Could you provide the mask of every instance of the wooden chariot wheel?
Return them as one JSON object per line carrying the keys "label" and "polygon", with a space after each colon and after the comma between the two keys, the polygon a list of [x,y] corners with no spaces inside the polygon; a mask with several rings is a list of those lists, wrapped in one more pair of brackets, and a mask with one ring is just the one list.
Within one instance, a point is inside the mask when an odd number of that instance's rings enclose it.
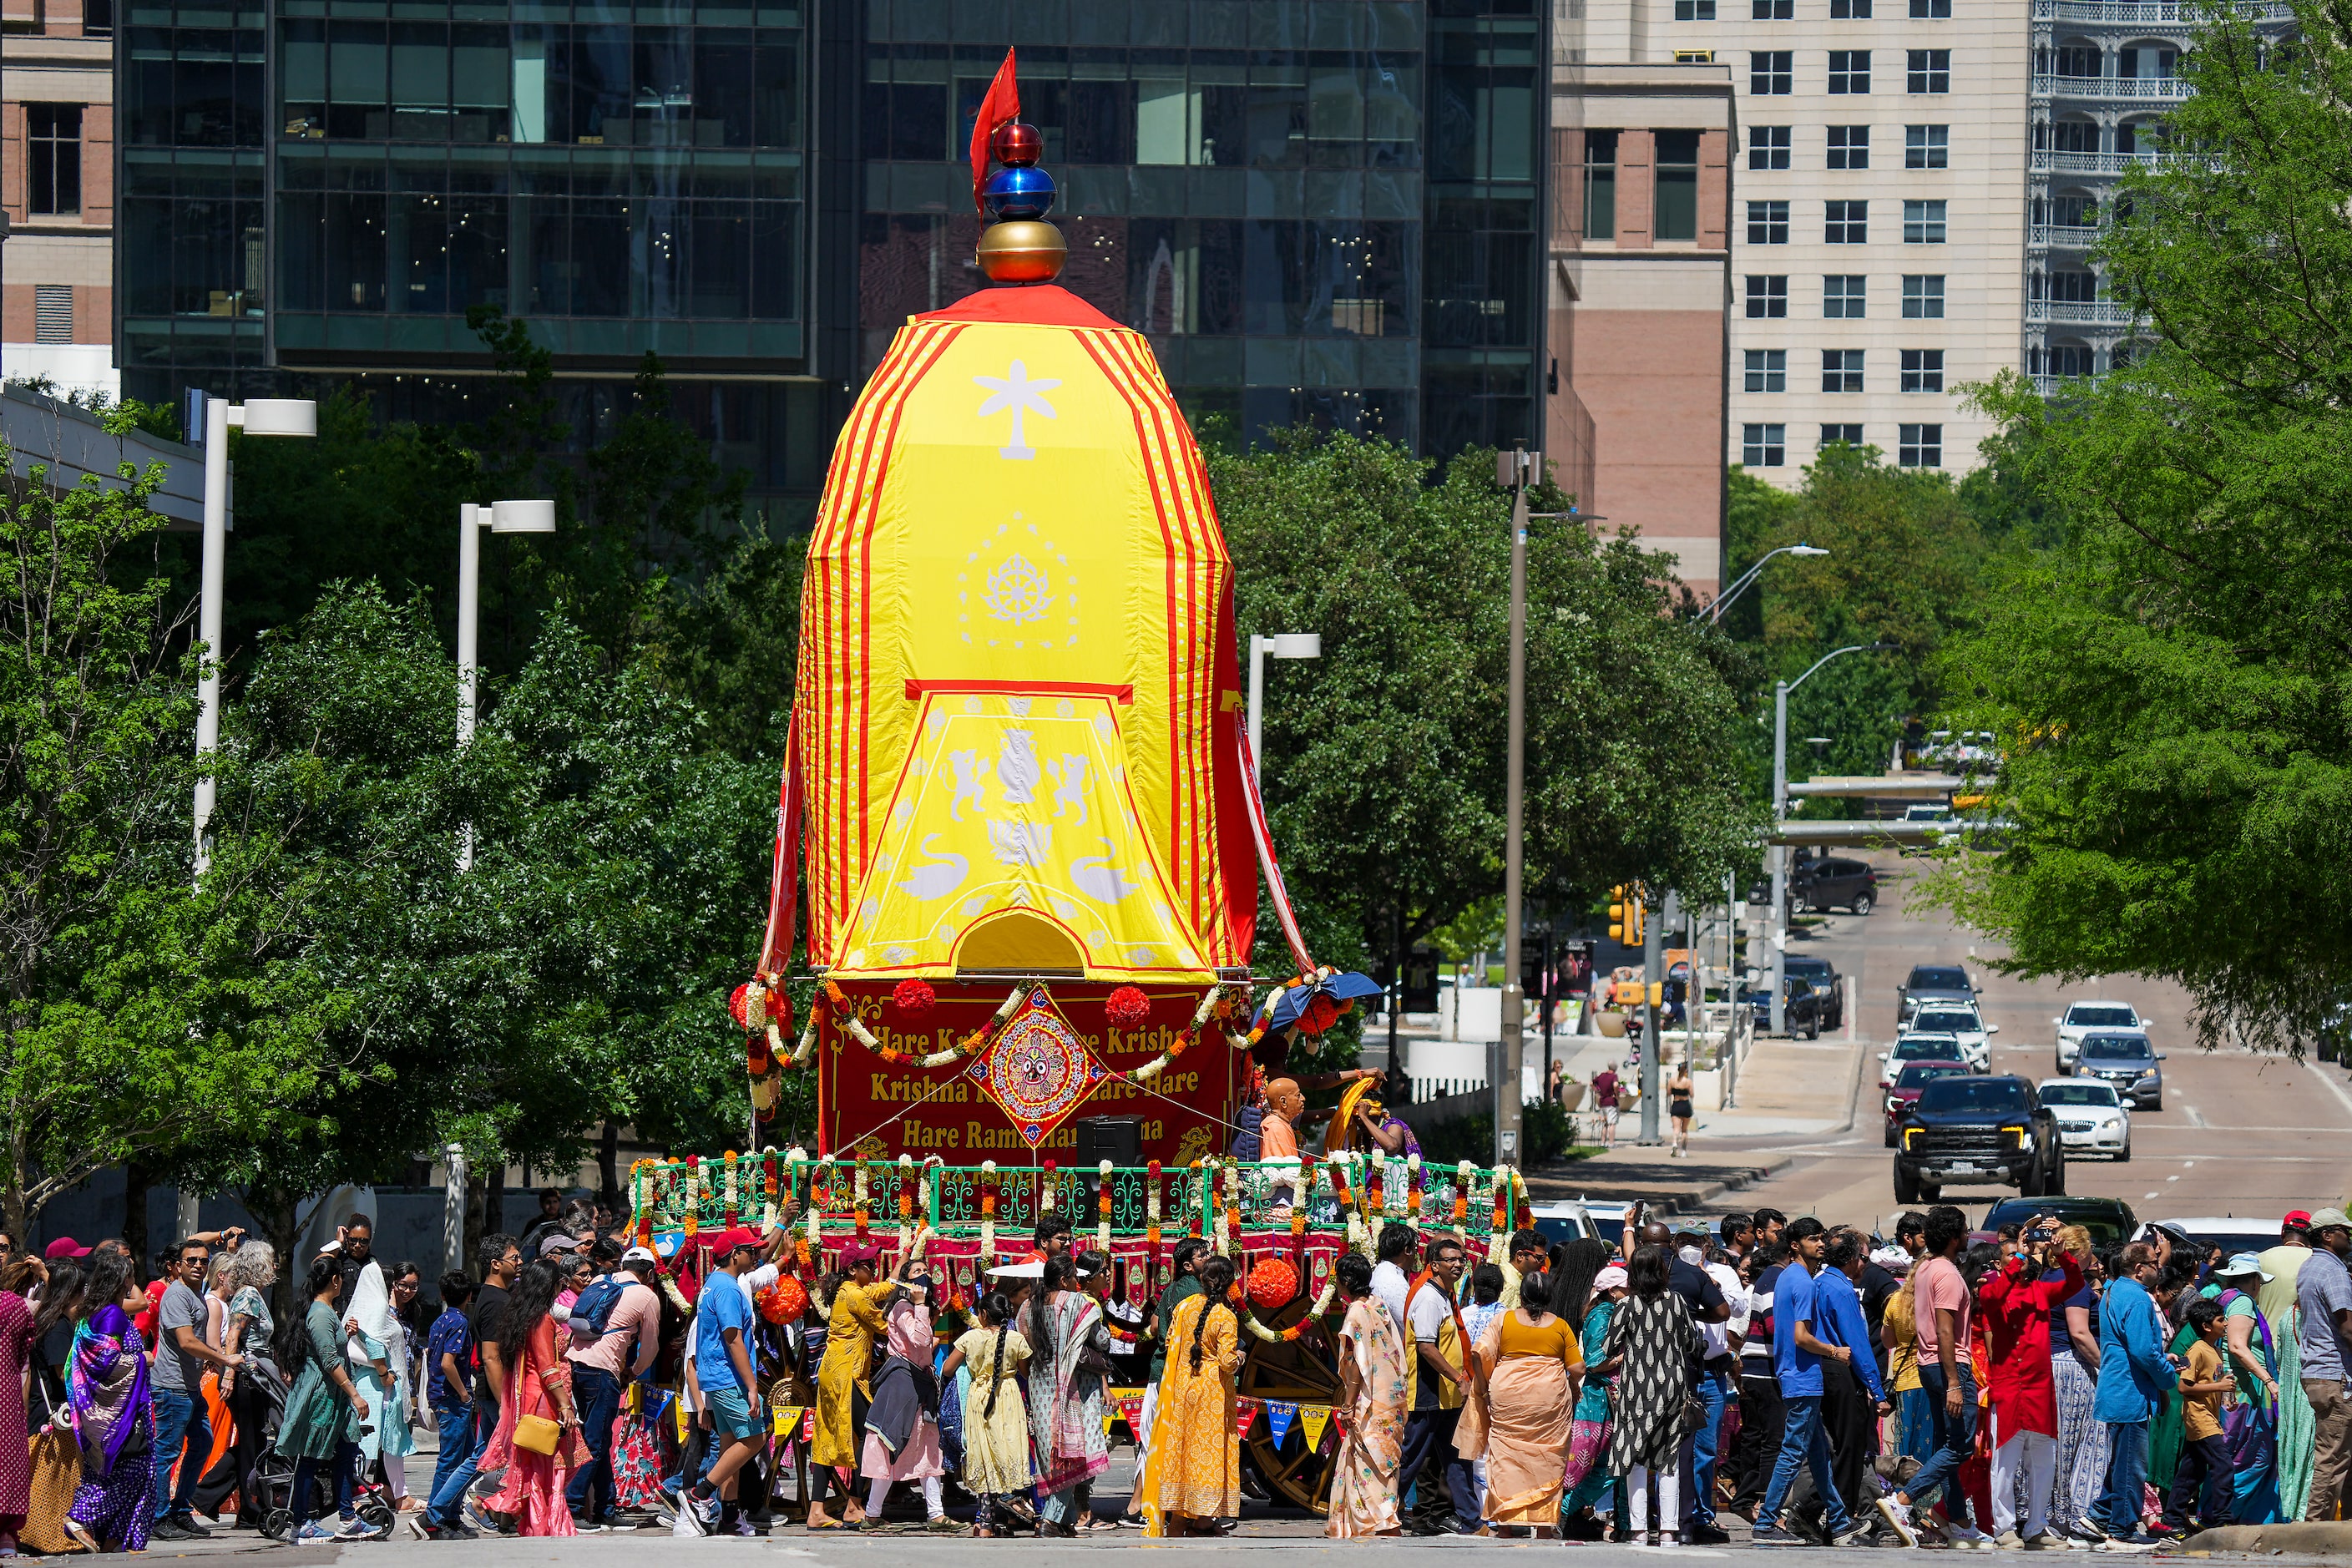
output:
{"label": "wooden chariot wheel", "polygon": [[[1288,1343],[1262,1342],[1244,1330],[1249,1349],[1238,1375],[1238,1394],[1254,1399],[1339,1405],[1340,1383],[1332,1346],[1315,1330]],[[1273,1439],[1270,1421],[1261,1415],[1242,1445],[1243,1454],[1274,1498],[1320,1515],[1325,1513],[1336,1468],[1337,1438],[1326,1439],[1324,1453],[1309,1448],[1302,1421],[1295,1420],[1279,1445]],[[1278,1312],[1260,1318],[1269,1328],[1285,1329],[1306,1316],[1312,1304],[1311,1292],[1304,1284],[1296,1299]]]}

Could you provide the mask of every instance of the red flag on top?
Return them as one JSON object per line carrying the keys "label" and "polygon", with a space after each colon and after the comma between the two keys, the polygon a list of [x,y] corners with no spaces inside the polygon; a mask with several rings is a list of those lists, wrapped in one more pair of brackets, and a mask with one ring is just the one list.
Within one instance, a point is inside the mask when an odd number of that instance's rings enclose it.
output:
{"label": "red flag on top", "polygon": [[1019,118],[1020,109],[1016,81],[1014,51],[1011,47],[982,101],[973,124],[970,150],[975,212],[985,216],[982,191],[988,173],[990,142],[998,126]]}

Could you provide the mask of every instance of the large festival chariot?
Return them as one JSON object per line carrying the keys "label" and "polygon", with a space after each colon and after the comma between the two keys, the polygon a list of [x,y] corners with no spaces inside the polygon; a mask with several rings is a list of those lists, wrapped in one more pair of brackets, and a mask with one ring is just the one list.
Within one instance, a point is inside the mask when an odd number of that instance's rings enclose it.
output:
{"label": "large festival chariot", "polygon": [[[1327,1332],[1334,1260],[1391,1219],[1458,1234],[1482,1256],[1496,1254],[1525,1206],[1511,1168],[1433,1167],[1348,1143],[1349,1105],[1327,1150],[1286,1162],[1227,1157],[1266,1072],[1378,986],[1316,963],[1291,913],[1250,760],[1236,668],[1232,571],[1198,449],[1145,339],[1053,283],[1064,253],[1035,130],[1020,122],[1009,55],[973,132],[974,199],[990,219],[977,258],[994,285],[905,324],[858,399],[836,445],[808,554],[794,710],[779,803],[770,915],[759,970],[733,1001],[747,1037],[753,1144],[763,1144],[787,1072],[814,1075],[814,1146],[637,1165],[630,1181],[640,1233],[677,1241],[792,1215],[809,1270],[851,1237],[922,1246],[953,1300],[969,1300],[987,1268],[1027,1256],[1036,1223],[1055,1212],[1114,1259],[1114,1294],[1147,1306],[1167,1282],[1174,1243],[1197,1235],[1234,1258],[1246,1281],[1245,1449],[1272,1492],[1318,1509],[1328,1492],[1339,1386]],[[1293,967],[1271,979],[1252,973],[1261,873]]]}

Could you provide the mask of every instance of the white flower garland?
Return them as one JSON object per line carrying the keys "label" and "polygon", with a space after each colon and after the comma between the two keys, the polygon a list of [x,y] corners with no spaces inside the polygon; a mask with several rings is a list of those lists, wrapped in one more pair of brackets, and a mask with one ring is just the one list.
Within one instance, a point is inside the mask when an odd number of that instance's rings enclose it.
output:
{"label": "white flower garland", "polygon": [[[898,1159],[899,1179],[902,1191],[907,1184],[917,1181],[912,1155],[902,1152]],[[902,1219],[898,1228],[899,1253],[902,1258],[909,1256],[912,1244],[912,1229],[908,1220]]]}
{"label": "white flower garland", "polygon": [[[1101,1206],[1098,1199],[1097,1210],[1097,1249],[1108,1254],[1111,1246],[1111,1224],[1107,1211]],[[1110,1160],[1105,1159],[1099,1163],[1097,1173],[1104,1189],[1108,1190],[1114,1166]]]}
{"label": "white flower garland", "polygon": [[[984,1281],[986,1272],[997,1267],[994,1233],[995,1224],[991,1207],[983,1202],[981,1232],[979,1267]],[[996,1163],[992,1160],[984,1160],[982,1168],[982,1194],[995,1191]]]}
{"label": "white flower garland", "polygon": [[738,1173],[738,1158],[734,1151],[727,1151],[723,1163],[722,1187],[722,1208],[725,1216],[740,1215]]}
{"label": "white flower garland", "polygon": [[1425,1194],[1421,1189],[1422,1158],[1416,1152],[1408,1155],[1406,1161],[1405,1201],[1407,1224],[1418,1234],[1423,1226]]}
{"label": "white flower garland", "polygon": [[1231,1244],[1225,1215],[1225,1206],[1217,1201],[1218,1180],[1221,1173],[1224,1178],[1228,1194],[1232,1192],[1235,1175],[1233,1167],[1213,1157],[1204,1170],[1204,1197],[1213,1210],[1212,1240],[1214,1253],[1222,1258],[1231,1256]]}

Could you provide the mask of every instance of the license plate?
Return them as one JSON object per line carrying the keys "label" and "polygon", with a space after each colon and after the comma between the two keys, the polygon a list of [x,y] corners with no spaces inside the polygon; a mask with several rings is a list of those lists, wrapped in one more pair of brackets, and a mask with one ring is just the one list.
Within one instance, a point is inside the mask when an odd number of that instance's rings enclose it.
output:
{"label": "license plate", "polygon": [[1948,1177],[1959,1177],[1995,1174],[1999,1173],[1994,1168],[1979,1166],[1971,1164],[1958,1164],[1943,1168],[1942,1174]]}

